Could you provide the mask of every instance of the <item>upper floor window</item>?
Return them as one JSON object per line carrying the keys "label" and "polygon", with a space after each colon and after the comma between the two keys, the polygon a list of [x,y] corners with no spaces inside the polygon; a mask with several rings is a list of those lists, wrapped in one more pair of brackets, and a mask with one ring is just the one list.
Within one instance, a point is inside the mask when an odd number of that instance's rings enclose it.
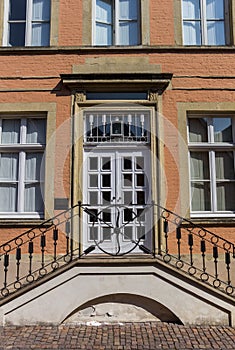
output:
{"label": "upper floor window", "polygon": [[228,40],[226,38],[226,29],[228,22],[228,0],[182,0],[183,33],[183,41],[184,45],[226,45]]}
{"label": "upper floor window", "polygon": [[188,125],[189,154],[190,160],[191,196],[191,210],[194,215],[198,214],[201,215],[203,211],[205,215],[223,215],[235,212],[235,134],[234,119],[228,116],[226,117],[193,117],[189,118]]}
{"label": "upper floor window", "polygon": [[4,45],[9,46],[49,46],[50,40],[50,0],[5,0],[5,22]]}
{"label": "upper floor window", "polygon": [[43,198],[44,176],[44,164],[43,157],[45,148],[46,136],[46,120],[42,118],[2,118],[0,121],[0,215],[6,217],[18,217],[23,215],[27,217],[43,217]]}
{"label": "upper floor window", "polygon": [[94,14],[93,39],[94,45],[104,46],[115,45],[136,45],[140,44],[140,5],[139,0],[94,0]]}

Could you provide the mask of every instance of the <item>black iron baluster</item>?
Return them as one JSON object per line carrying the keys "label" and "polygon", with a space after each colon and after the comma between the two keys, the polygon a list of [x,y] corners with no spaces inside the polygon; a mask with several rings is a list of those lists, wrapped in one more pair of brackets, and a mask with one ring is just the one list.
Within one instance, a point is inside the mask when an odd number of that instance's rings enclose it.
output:
{"label": "black iron baluster", "polygon": [[217,246],[213,246],[213,255],[215,267],[215,278],[218,279],[218,248]]}
{"label": "black iron baluster", "polygon": [[205,240],[201,240],[201,251],[202,255],[203,269],[204,274],[206,271],[206,265],[205,256],[206,248],[206,244]]}
{"label": "black iron baluster", "polygon": [[66,254],[69,255],[69,250],[70,246],[69,242],[70,243],[69,241],[70,237],[70,222],[68,221],[67,220],[65,225],[66,239]]}
{"label": "black iron baluster", "polygon": [[167,255],[169,250],[168,247],[168,239],[169,225],[168,221],[165,219],[163,224],[163,228],[165,235],[165,247],[166,253]]}
{"label": "black iron baluster", "polygon": [[16,262],[17,268],[16,277],[16,281],[19,281],[19,272],[20,268],[21,252],[21,248],[19,247],[17,247],[16,252]]}
{"label": "black iron baluster", "polygon": [[180,247],[181,243],[180,241],[181,239],[181,228],[178,226],[176,229],[177,247],[178,245],[178,259],[181,260],[181,245]]}
{"label": "black iron baluster", "polygon": [[43,269],[45,265],[45,252],[46,240],[46,236],[43,234],[42,233],[41,240],[41,246],[42,260],[41,265]]}
{"label": "black iron baluster", "polygon": [[193,236],[190,232],[188,235],[188,242],[190,254],[190,265],[193,266]]}
{"label": "black iron baluster", "polygon": [[29,241],[28,247],[29,259],[29,275],[33,274],[32,273],[32,261],[34,248],[34,244],[33,241]]}
{"label": "black iron baluster", "polygon": [[56,261],[57,257],[57,247],[58,233],[58,229],[56,228],[54,228],[53,233],[54,249],[54,261]]}
{"label": "black iron baluster", "polygon": [[9,254],[6,253],[4,256],[4,286],[6,289],[7,285],[7,277],[9,262]]}
{"label": "black iron baluster", "polygon": [[225,260],[227,271],[228,282],[229,286],[231,284],[230,273],[230,265],[231,261],[230,257],[230,253],[228,252],[229,251],[225,252]]}

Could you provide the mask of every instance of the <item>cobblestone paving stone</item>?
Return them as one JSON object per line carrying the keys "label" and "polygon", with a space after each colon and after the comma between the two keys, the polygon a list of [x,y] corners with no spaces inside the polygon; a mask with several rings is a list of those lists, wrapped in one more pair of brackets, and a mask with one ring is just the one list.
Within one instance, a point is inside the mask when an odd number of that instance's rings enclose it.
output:
{"label": "cobblestone paving stone", "polygon": [[89,325],[85,324],[75,325],[47,326],[28,326],[20,327],[12,326],[0,327],[0,350],[13,349],[50,349],[74,349],[97,350],[144,350],[167,349],[189,350],[190,349],[231,349],[235,350],[235,328],[220,326],[185,326],[156,322],[147,322],[143,323],[107,324],[95,325]]}

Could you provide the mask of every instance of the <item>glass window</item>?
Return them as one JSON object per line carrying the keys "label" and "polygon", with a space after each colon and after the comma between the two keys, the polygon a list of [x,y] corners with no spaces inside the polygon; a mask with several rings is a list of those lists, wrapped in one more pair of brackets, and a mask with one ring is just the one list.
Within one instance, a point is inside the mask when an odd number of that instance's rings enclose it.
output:
{"label": "glass window", "polygon": [[225,25],[228,20],[225,15],[225,7],[227,7],[227,0],[182,0],[182,7],[183,29],[183,41],[184,45],[226,45]]}
{"label": "glass window", "polygon": [[139,5],[140,7],[139,0],[95,0],[95,23],[94,44],[99,46],[120,45],[136,45],[140,44],[139,11]]}
{"label": "glass window", "polygon": [[50,38],[50,0],[5,0],[8,9],[7,34],[6,45],[13,46],[49,46]]}
{"label": "glass window", "polygon": [[[45,119],[33,118],[10,119],[2,118],[0,121],[0,213],[10,213],[16,215],[20,213],[24,214],[43,215],[44,175],[44,153],[46,133],[46,123]],[[9,145],[13,151],[9,153]],[[32,150],[30,145],[32,143]]]}
{"label": "glass window", "polygon": [[189,118],[188,125],[188,129],[190,164],[191,192],[191,209],[193,213],[198,212],[218,213],[219,212],[235,212],[235,161],[234,157],[235,145],[233,138],[233,118],[229,117],[211,117],[199,118]]}

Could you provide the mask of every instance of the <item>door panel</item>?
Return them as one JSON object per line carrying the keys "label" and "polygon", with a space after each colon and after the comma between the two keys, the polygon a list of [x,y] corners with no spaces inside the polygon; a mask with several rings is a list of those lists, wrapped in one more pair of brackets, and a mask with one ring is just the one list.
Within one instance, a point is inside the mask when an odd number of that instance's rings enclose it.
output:
{"label": "door panel", "polygon": [[[84,151],[85,164],[84,169],[84,197],[83,202],[88,204],[89,214],[84,213],[84,242],[85,248],[95,243],[98,246],[95,252],[99,253],[102,249],[107,252],[113,254],[123,253],[132,249],[136,242],[147,245],[151,249],[151,210],[146,209],[146,204],[151,204],[150,157],[150,152],[147,147],[136,151],[106,150]],[[138,246],[133,252],[139,251]]]}

